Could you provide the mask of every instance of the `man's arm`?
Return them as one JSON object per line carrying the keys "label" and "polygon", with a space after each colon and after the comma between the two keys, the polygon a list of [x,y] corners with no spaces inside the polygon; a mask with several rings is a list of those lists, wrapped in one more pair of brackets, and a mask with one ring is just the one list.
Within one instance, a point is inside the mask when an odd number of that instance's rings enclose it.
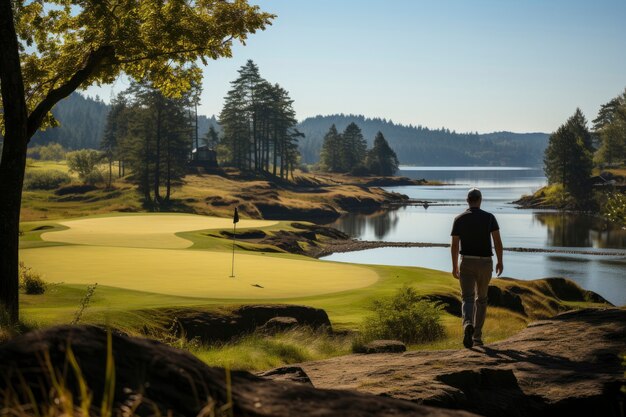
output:
{"label": "man's arm", "polygon": [[496,230],[491,233],[497,258],[496,273],[497,277],[501,275],[503,271],[503,245],[501,239],[499,230]]}
{"label": "man's arm", "polygon": [[456,279],[460,279],[459,270],[458,260],[459,258],[459,236],[452,236],[451,249],[452,264],[453,268],[452,270],[452,274]]}

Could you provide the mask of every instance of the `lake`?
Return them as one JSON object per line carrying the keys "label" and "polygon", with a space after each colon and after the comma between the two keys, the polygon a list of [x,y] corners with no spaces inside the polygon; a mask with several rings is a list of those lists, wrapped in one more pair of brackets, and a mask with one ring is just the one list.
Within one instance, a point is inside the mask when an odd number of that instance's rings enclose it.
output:
{"label": "lake", "polygon": [[[449,243],[453,218],[466,209],[465,197],[469,188],[478,186],[483,192],[483,209],[494,213],[499,223],[504,247],[571,250],[602,253],[602,255],[588,254],[505,252],[504,257],[505,270],[503,276],[524,279],[551,277],[567,277],[589,290],[595,291],[616,305],[626,305],[626,230],[596,217],[582,214],[562,213],[551,210],[518,209],[510,203],[524,194],[530,194],[547,183],[541,168],[511,167],[402,167],[398,175],[414,178],[440,181],[448,184],[441,186],[414,186],[386,187],[387,190],[403,193],[413,199],[432,202],[426,207],[420,205],[408,206],[367,215],[353,214],[344,216],[331,225],[358,239],[366,240],[439,243]],[[446,271],[451,271],[450,253],[448,248],[378,248],[354,252],[332,254],[324,259],[345,262],[426,267]]]}

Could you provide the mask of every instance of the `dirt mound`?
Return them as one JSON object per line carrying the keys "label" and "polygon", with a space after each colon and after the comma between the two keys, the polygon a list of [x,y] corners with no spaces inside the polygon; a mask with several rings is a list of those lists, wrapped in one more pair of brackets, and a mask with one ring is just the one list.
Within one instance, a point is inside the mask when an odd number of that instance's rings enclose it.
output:
{"label": "dirt mound", "polygon": [[581,287],[574,282],[564,278],[557,277],[553,278],[547,278],[543,279],[547,285],[546,295],[553,295],[558,298],[565,301],[583,301],[601,303],[611,304],[601,296],[594,292],[586,290]]}
{"label": "dirt mound", "polygon": [[205,311],[194,309],[165,309],[160,311],[164,316],[175,317],[174,329],[178,337],[184,336],[188,339],[198,338],[206,343],[226,342],[240,336],[254,332],[258,328],[267,324],[270,320],[278,317],[295,319],[299,325],[317,329],[331,330],[331,324],[327,314],[324,310],[306,306],[292,305],[245,305],[228,312]]}
{"label": "dirt mound", "polygon": [[[252,239],[254,240],[258,239],[262,239],[266,237],[267,233],[261,230],[244,230],[242,231],[236,232],[235,237],[238,239]],[[229,231],[222,231],[220,234],[225,237],[229,238],[233,238],[233,233]]]}
{"label": "dirt mound", "polygon": [[436,406],[465,409],[486,416],[609,416],[623,416],[626,397],[619,389],[625,382],[622,361],[626,337],[626,309],[586,309],[564,313],[547,320],[535,322],[514,337],[501,342],[471,349],[439,351],[417,351],[396,355],[352,355],[298,365],[317,388],[330,387],[355,390]]}
{"label": "dirt mound", "polygon": [[98,188],[97,186],[88,184],[72,184],[65,186],[61,187],[55,191],[55,194],[59,196],[64,196],[70,194],[84,194],[91,191],[97,190]]}
{"label": "dirt mound", "polygon": [[268,219],[272,220],[279,219],[308,220],[313,219],[319,220],[321,219],[331,221],[339,217],[342,214],[329,204],[321,204],[315,207],[300,207],[290,206],[274,202],[259,202],[255,204],[263,219]]}
{"label": "dirt mound", "polygon": [[[296,409],[299,416],[469,416],[470,414],[460,411],[442,410],[418,405],[405,401],[346,391],[316,389],[308,385],[264,380],[245,372],[231,372],[232,380],[228,387],[232,393],[232,413],[222,413],[217,409],[228,404],[226,373],[224,369],[209,367],[188,353],[153,341],[113,334],[111,338],[111,348],[107,350],[107,333],[100,328],[84,326],[61,326],[26,334],[0,346],[0,401],[6,410],[17,409],[16,404],[25,405],[18,415],[30,415],[24,410],[34,403],[40,409],[54,402],[54,385],[50,376],[50,368],[57,378],[66,375],[60,380],[71,393],[76,407],[81,404],[80,386],[75,375],[79,374],[92,395],[90,415],[100,415],[103,393],[107,392],[104,375],[108,352],[114,360],[113,415],[124,415],[136,405],[135,415],[170,415],[174,416],[229,415],[256,417],[267,416],[284,417],[293,416]],[[69,362],[77,364],[74,368]]]}

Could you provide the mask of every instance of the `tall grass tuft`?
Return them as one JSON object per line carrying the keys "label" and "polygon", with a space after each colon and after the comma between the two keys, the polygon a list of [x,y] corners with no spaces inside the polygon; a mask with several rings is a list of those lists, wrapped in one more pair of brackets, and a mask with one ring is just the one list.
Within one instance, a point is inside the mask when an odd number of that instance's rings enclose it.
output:
{"label": "tall grass tuft", "polygon": [[[139,393],[133,396],[117,406],[114,402],[115,388],[115,365],[110,328],[107,333],[107,353],[104,377],[104,390],[100,404],[95,402],[93,393],[87,382],[72,348],[71,344],[67,344],[65,363],[58,366],[53,365],[49,350],[43,352],[40,366],[45,370],[46,380],[50,385],[49,390],[33,392],[30,384],[18,369],[14,372],[19,382],[0,391],[0,416],[27,417],[133,417],[140,415],[150,417],[161,417],[172,415],[171,410],[164,414],[156,404]],[[210,398],[197,416],[201,417],[233,417],[232,395],[229,394],[227,403],[219,407],[215,399]],[[231,392],[230,372],[227,371],[227,391]],[[142,404],[146,406],[139,415],[137,411]],[[145,413],[150,407],[153,413]],[[34,394],[38,392],[40,399]],[[72,378],[67,372],[73,373]]]}
{"label": "tall grass tuft", "polygon": [[349,354],[351,346],[352,336],[332,334],[325,332],[316,331],[307,327],[300,327],[270,336],[262,333],[253,333],[227,343],[211,345],[186,346],[192,353],[204,362],[211,366],[219,366],[236,370],[258,371],[288,364],[320,359]]}
{"label": "tall grass tuft", "polygon": [[43,294],[46,290],[47,285],[46,284],[38,273],[33,271],[32,268],[28,267],[21,261],[19,264],[19,284],[21,289],[23,289],[26,294],[32,295],[36,295]]}
{"label": "tall grass tuft", "polygon": [[365,342],[378,339],[390,339],[399,340],[405,343],[414,344],[437,340],[443,337],[445,333],[444,327],[441,322],[442,307],[422,299],[413,288],[406,286],[401,288],[391,297],[373,301],[371,305],[371,315],[366,318],[362,326],[361,336],[357,342]]}
{"label": "tall grass tuft", "polygon": [[89,304],[95,292],[95,290],[98,284],[96,283],[87,287],[87,290],[85,295],[80,302],[79,307],[75,314],[74,318],[71,323],[73,326],[79,323],[85,310]]}

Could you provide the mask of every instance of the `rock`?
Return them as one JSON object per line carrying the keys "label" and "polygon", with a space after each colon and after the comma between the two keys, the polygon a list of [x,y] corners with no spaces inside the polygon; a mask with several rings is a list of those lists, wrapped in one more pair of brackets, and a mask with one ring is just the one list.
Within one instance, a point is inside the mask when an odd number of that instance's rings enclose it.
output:
{"label": "rock", "polygon": [[165,316],[176,318],[175,332],[178,337],[184,336],[188,339],[198,338],[205,343],[225,342],[242,335],[254,332],[258,327],[262,326],[275,317],[287,317],[295,319],[300,326],[305,326],[315,329],[331,329],[331,324],[327,314],[324,310],[306,306],[292,305],[245,305],[227,313],[186,308],[168,309],[161,310]]}
{"label": "rock", "polygon": [[449,294],[438,294],[429,294],[421,297],[421,299],[425,300],[440,306],[448,313],[457,317],[462,317],[462,307],[461,300],[456,296]]}
{"label": "rock", "polygon": [[[520,295],[509,289],[502,289],[493,285],[489,285],[487,294],[489,306],[501,307],[526,315],[525,309]],[[516,287],[520,289],[522,287]]]}
{"label": "rock", "polygon": [[307,220],[314,219],[318,220],[322,219],[330,222],[338,218],[341,214],[336,208],[329,204],[318,204],[315,206],[302,207],[298,206],[288,206],[271,200],[267,202],[256,202],[255,205],[263,219],[280,219]]}
{"label": "rock", "polygon": [[[112,334],[110,355],[114,358],[115,378],[112,415],[120,415],[138,399],[139,403],[134,415],[151,415],[194,416],[211,414],[211,409],[204,408],[211,400],[217,415],[223,415],[216,409],[228,403],[225,369],[209,367],[187,352],[153,341]],[[86,383],[93,396],[90,414],[99,415],[105,386],[105,367],[107,355],[107,334],[105,330],[90,326],[59,326],[29,333],[0,345],[0,399],[5,411],[17,408],[6,402],[18,395],[19,403],[27,405],[36,402],[40,408],[51,404],[49,393],[53,392],[46,362],[59,377],[65,371],[65,386],[71,393],[77,407],[80,403],[80,396],[74,370],[67,362],[69,345],[82,375],[82,382]],[[231,415],[253,417],[290,417],[296,413],[300,416],[344,416],[348,417],[403,416],[472,416],[464,411],[442,410],[405,401],[349,391],[316,389],[308,385],[266,380],[245,372],[232,372],[231,384],[233,411]],[[31,401],[25,391],[34,396]]]}
{"label": "rock", "polygon": [[306,373],[301,367],[295,366],[286,366],[273,369],[268,371],[257,373],[256,375],[262,378],[267,379],[281,381],[289,381],[291,382],[307,384],[312,386],[312,382]]}
{"label": "rock", "polygon": [[269,320],[263,325],[258,327],[257,330],[266,333],[271,334],[285,331],[297,328],[299,324],[298,320],[292,317],[274,317]]}
{"label": "rock", "polygon": [[374,354],[379,353],[401,353],[406,351],[406,345],[400,341],[394,340],[376,340],[366,344],[360,349],[356,353]]}
{"label": "rock", "polygon": [[315,387],[348,389],[449,408],[461,408],[487,416],[591,416],[621,416],[626,399],[620,388],[625,382],[622,357],[626,347],[626,310],[613,308],[601,309],[586,309],[564,313],[547,320],[534,322],[518,334],[504,341],[472,349],[407,352],[401,355],[379,355],[373,360],[371,356],[353,355],[306,363],[299,365],[309,377]]}

